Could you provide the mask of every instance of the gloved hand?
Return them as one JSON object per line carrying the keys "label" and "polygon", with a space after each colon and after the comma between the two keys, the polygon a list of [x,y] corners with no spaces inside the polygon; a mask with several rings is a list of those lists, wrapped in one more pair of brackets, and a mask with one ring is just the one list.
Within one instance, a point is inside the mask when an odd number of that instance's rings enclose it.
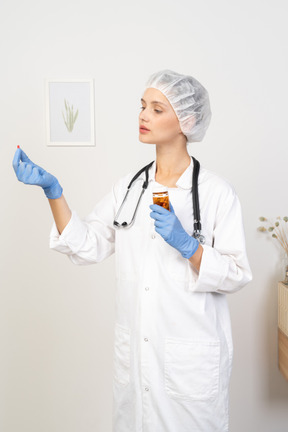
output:
{"label": "gloved hand", "polygon": [[150,214],[151,218],[155,219],[155,231],[161,235],[166,242],[175,248],[181,253],[184,258],[189,258],[195,253],[199,246],[199,242],[193,237],[188,234],[183,228],[175,213],[172,205],[170,201],[170,211],[156,204],[150,205],[150,209],[153,211]]}
{"label": "gloved hand", "polygon": [[55,177],[47,172],[42,168],[31,161],[21,148],[17,148],[13,160],[13,167],[16,174],[18,180],[26,184],[41,186],[42,187],[47,198],[52,199],[56,199],[61,197],[63,190],[58,181]]}

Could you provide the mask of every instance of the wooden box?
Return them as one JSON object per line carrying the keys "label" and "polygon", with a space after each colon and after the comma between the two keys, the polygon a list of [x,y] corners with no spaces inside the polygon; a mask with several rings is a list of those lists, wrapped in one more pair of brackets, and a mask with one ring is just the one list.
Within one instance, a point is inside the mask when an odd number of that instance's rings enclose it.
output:
{"label": "wooden box", "polygon": [[288,287],[281,282],[279,282],[278,285],[278,362],[279,368],[284,377],[288,380]]}

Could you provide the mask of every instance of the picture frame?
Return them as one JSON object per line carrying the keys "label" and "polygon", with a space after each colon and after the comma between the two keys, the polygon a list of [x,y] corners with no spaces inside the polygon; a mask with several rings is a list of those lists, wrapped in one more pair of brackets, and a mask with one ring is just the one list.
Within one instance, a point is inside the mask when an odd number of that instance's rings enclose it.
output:
{"label": "picture frame", "polygon": [[95,146],[94,106],[94,79],[67,79],[63,80],[51,79],[45,79],[46,95],[46,142],[47,146]]}

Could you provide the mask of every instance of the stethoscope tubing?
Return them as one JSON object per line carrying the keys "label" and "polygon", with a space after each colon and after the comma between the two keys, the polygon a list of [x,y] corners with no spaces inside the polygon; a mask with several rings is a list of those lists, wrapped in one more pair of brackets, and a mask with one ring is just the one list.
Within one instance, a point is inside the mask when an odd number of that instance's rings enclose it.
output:
{"label": "stethoscope tubing", "polygon": [[[152,165],[155,162],[153,161],[147,165],[137,172],[128,185],[127,190],[121,205],[116,214],[113,224],[115,228],[128,228],[132,226],[135,220],[136,214],[141,200],[144,193],[148,186],[149,178],[149,170]],[[205,244],[205,237],[201,234],[202,228],[201,229],[200,207],[199,202],[198,183],[198,179],[200,168],[200,162],[192,156],[194,166],[193,164],[192,186],[191,190],[194,219],[194,231],[192,236],[196,238],[201,244]],[[130,223],[124,222],[121,224],[117,222],[117,220],[126,201],[131,187],[134,182],[145,170],[145,180],[143,183],[142,190]]]}

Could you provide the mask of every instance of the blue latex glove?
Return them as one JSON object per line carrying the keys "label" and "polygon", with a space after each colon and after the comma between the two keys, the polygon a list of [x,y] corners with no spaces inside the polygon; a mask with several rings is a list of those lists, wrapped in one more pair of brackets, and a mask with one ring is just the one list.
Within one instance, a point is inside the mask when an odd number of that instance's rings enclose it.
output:
{"label": "blue latex glove", "polygon": [[184,258],[189,258],[195,253],[199,246],[199,242],[193,237],[188,234],[183,228],[175,213],[172,205],[170,201],[170,211],[156,204],[150,205],[151,212],[150,215],[155,221],[155,231],[161,235],[166,242],[175,248],[181,253]]}
{"label": "blue latex glove", "polygon": [[18,180],[26,184],[41,186],[42,187],[47,198],[52,199],[56,199],[61,197],[63,190],[58,181],[55,177],[47,172],[42,168],[31,161],[21,148],[17,148],[13,160],[13,167],[16,174]]}

